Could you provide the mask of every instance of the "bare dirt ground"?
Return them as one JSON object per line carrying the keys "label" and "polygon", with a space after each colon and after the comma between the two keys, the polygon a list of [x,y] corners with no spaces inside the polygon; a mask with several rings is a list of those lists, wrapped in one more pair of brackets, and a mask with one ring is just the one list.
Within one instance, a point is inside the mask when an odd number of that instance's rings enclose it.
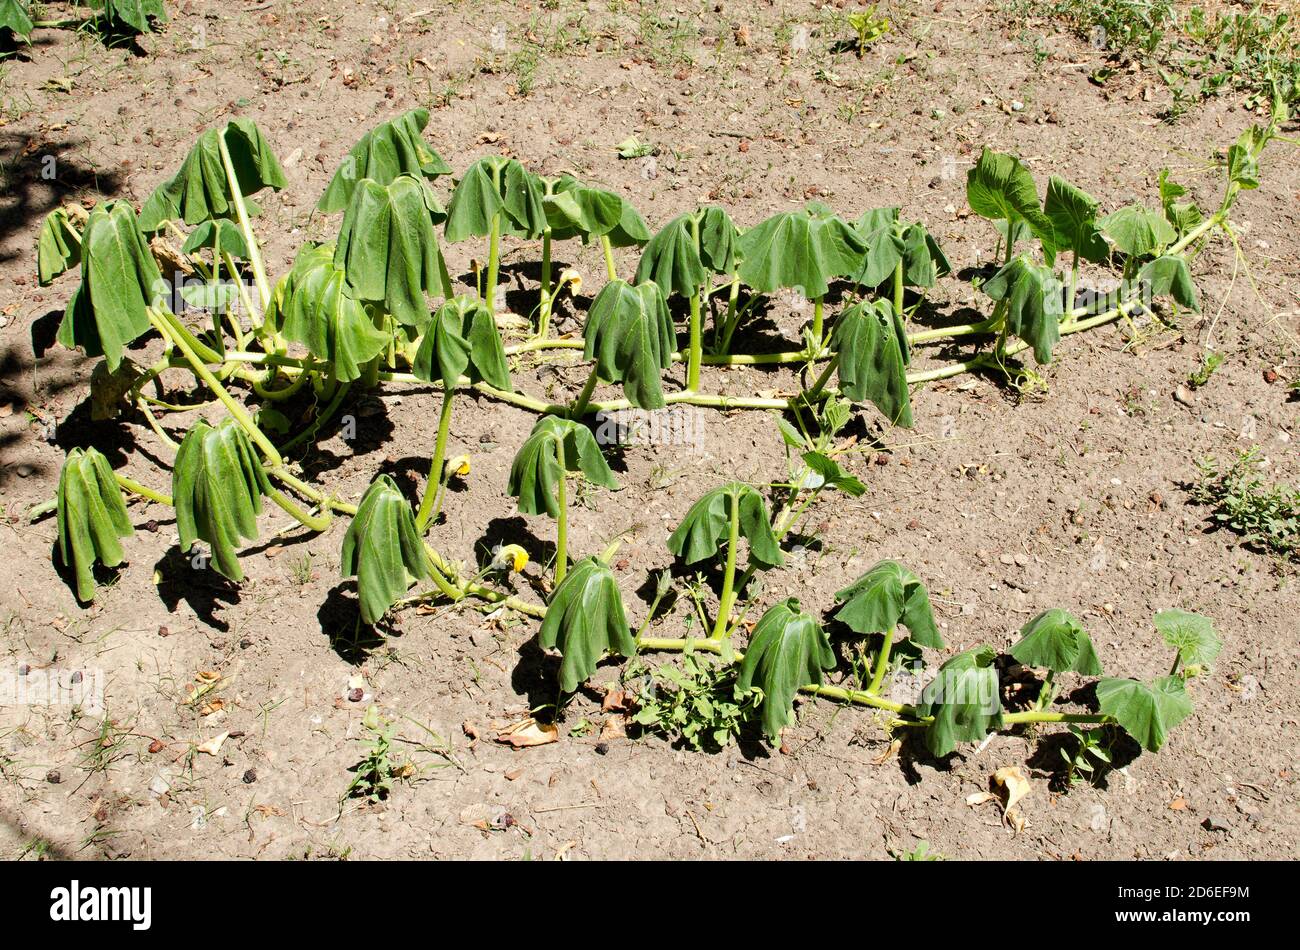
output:
{"label": "bare dirt ground", "polygon": [[[554,699],[553,672],[528,619],[463,610],[404,610],[378,634],[357,636],[354,585],[337,578],[344,519],[319,536],[291,529],[271,507],[237,589],[178,553],[170,508],[135,502],[127,565],[85,610],[51,564],[54,520],[27,523],[26,509],[52,495],[65,450],[93,442],[133,479],[163,487],[171,456],[138,417],[91,425],[86,405],[91,362],[48,343],[76,278],[39,289],[33,248],[41,217],[62,199],[143,198],[174,170],[199,131],[239,114],[256,119],[287,168],[289,188],[260,197],[268,270],[283,275],[302,240],[330,236],[338,221],[311,212],[334,167],[364,130],[415,105],[433,110],[426,138],[459,171],[480,154],[505,153],[548,175],[567,171],[627,195],[654,227],[703,200],[724,204],[743,227],[814,197],[848,215],[892,203],[929,225],[958,270],[992,258],[994,229],[965,211],[964,175],[983,144],[1022,155],[1041,181],[1055,172],[1099,195],[1106,211],[1134,199],[1154,203],[1157,171],[1168,165],[1204,205],[1218,202],[1213,156],[1257,117],[1220,98],[1171,125],[1158,120],[1169,93],[1141,70],[1099,88],[1087,81],[1101,54],[1041,23],[1038,56],[996,6],[972,0],[885,4],[895,28],[862,57],[830,53],[840,9],[799,2],[318,3],[169,4],[174,20],[136,56],[66,32],[46,32],[28,58],[1,65],[0,452],[2,664],[104,677],[104,712],[32,705],[0,708],[0,854],[91,858],[310,857],[888,857],[925,841],[947,858],[1275,858],[1297,854],[1297,582],[1293,571],[1210,526],[1186,494],[1198,460],[1259,444],[1279,482],[1299,478],[1297,404],[1284,387],[1300,360],[1300,153],[1282,144],[1265,153],[1263,184],[1237,206],[1255,290],[1221,239],[1195,261],[1204,315],[1182,314],[1180,330],[1105,328],[1065,339],[1038,395],[1019,399],[996,380],[967,376],[914,391],[915,431],[888,429],[868,407],[861,434],[879,445],[851,464],[870,489],[861,499],[824,499],[804,523],[807,551],[764,577],[759,607],[791,594],[821,612],[837,589],[881,557],[901,558],[929,584],[951,649],[1006,645],[1037,610],[1059,605],[1084,618],[1109,674],[1148,677],[1167,671],[1169,656],[1149,623],[1155,610],[1176,606],[1210,615],[1225,645],[1211,673],[1193,682],[1197,709],[1158,755],[1142,754],[1100,786],[1060,790],[1050,732],[1007,735],[937,762],[913,742],[891,757],[883,725],[865,710],[805,702],[780,751],[750,741],[716,754],[690,753],[657,738],[602,740],[599,694],[581,692],[562,714],[559,742],[519,752],[493,742],[493,725]],[[616,467],[622,491],[589,493],[572,518],[572,549],[586,554],[627,532],[617,566],[634,624],[645,614],[648,572],[669,565],[664,539],[699,494],[726,478],[781,479],[786,459],[771,414],[703,412],[701,452],[670,445],[629,447]],[[451,452],[471,452],[475,469],[432,537],[445,556],[471,562],[490,544],[515,540],[543,559],[555,525],[518,515],[504,489],[511,458],[534,421],[529,412],[466,396],[454,415]],[[419,485],[437,421],[437,391],[389,388],[354,405],[357,439],[332,431],[301,463],[314,482],[355,500],[378,469]],[[371,701],[399,724],[398,749],[421,769],[379,806],[340,800],[363,753],[361,716]],[[964,801],[1000,766],[1030,762],[1033,787],[1019,834]],[[561,399],[580,388],[586,369],[555,356],[517,366],[516,388]],[[706,389],[741,395],[796,388],[789,371],[706,368]],[[511,306],[529,312],[537,247],[506,243]],[[575,331],[585,298],[604,280],[598,252],[568,244],[557,252],[586,275],[583,300],[564,310],[558,329]],[[934,290],[935,319],[965,321],[979,296],[954,276]],[[1228,359],[1187,405],[1172,398],[1210,343]],[[659,147],[654,175],[613,148],[631,134]],[[802,316],[778,304],[759,334],[794,339]],[[446,250],[456,274],[482,249],[468,243]],[[202,672],[220,675],[221,688],[188,703]],[[961,351],[930,347],[916,356],[925,367]],[[680,636],[685,607],[655,628]],[[536,562],[518,585],[535,600]],[[40,177],[45,155],[55,156],[57,178]],[[371,699],[347,701],[355,676]],[[228,732],[215,756],[195,748]]]}

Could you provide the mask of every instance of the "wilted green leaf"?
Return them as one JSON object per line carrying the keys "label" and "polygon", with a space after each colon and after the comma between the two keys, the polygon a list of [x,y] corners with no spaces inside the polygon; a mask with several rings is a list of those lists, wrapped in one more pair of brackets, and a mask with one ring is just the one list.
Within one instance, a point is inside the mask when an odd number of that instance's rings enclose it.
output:
{"label": "wilted green leaf", "polygon": [[335,377],[344,383],[361,377],[363,365],[382,353],[390,338],[374,326],[374,321],[356,298],[343,270],[334,264],[334,245],[307,243],[299,252],[292,268],[275,286],[266,314],[267,325],[279,328],[285,337],[306,346],[314,357],[332,363]]}
{"label": "wilted green leaf", "polygon": [[443,304],[424,333],[412,367],[413,374],[424,381],[441,381],[446,391],[454,390],[461,376],[467,376],[472,383],[482,380],[499,389],[511,391],[511,382],[506,357],[493,315],[482,300],[473,295],[460,295]]}
{"label": "wilted green leaf", "polygon": [[838,372],[840,392],[856,402],[871,401],[895,425],[911,427],[913,423],[906,372],[911,355],[904,327],[890,300],[882,299],[874,301],[861,301],[840,314],[833,325],[830,346],[839,357]]}
{"label": "wilted green leaf", "polygon": [[905,249],[898,225],[900,209],[896,206],[868,210],[859,219],[854,227],[867,246],[861,269],[856,276],[858,282],[868,287],[877,287],[893,275],[898,263],[902,260]]}
{"label": "wilted green leaf", "polygon": [[381,302],[385,310],[404,325],[422,330],[431,319],[425,294],[452,297],[453,289],[434,229],[435,200],[423,181],[409,176],[398,176],[386,187],[365,179],[357,185],[344,217],[335,254],[335,267],[343,267],[358,299]]}
{"label": "wilted green leaf", "polygon": [[360,138],[340,164],[317,206],[317,210],[328,214],[346,209],[358,182],[369,179],[384,187],[401,175],[432,178],[451,174],[452,169],[425,141],[421,134],[429,119],[428,109],[416,108],[375,127]]}
{"label": "wilted green leaf", "polygon": [[258,214],[258,209],[247,197],[267,187],[278,191],[287,185],[283,170],[258,126],[250,119],[236,118],[223,127],[206,130],[191,149],[176,175],[158,187],[145,202],[140,213],[140,227],[146,234],[162,230],[166,220],[181,221],[190,226],[216,218],[233,218],[236,214],[233,196],[220,153],[219,136],[224,136],[237,182],[249,215]]}
{"label": "wilted green leaf", "polygon": [[621,382],[630,402],[641,409],[657,409],[665,406],[660,373],[671,366],[676,343],[671,317],[658,285],[650,281],[634,286],[617,279],[608,282],[592,303],[584,326],[585,358],[595,359],[599,377],[612,382]]}
{"label": "wilted green leaf", "polygon": [[1162,168],[1159,175],[1159,191],[1162,207],[1167,221],[1173,226],[1180,237],[1201,223],[1204,217],[1195,202],[1181,202],[1177,200],[1187,194],[1186,188],[1170,179],[1168,168]]}
{"label": "wilted green leaf", "polygon": [[27,40],[35,27],[27,11],[19,0],[0,0],[0,30],[9,30],[14,36]]}
{"label": "wilted green leaf", "polygon": [[642,254],[635,277],[636,282],[655,281],[666,297],[674,294],[688,298],[699,292],[712,273],[727,274],[735,268],[738,232],[727,213],[719,207],[710,206],[674,217],[650,239]]}
{"label": "wilted green leaf", "polygon": [[933,721],[926,730],[925,741],[930,752],[938,758],[952,753],[959,742],[981,742],[988,734],[1002,726],[1002,710],[997,672],[993,665],[997,655],[992,648],[984,646],[970,649],[954,656],[941,666],[935,679],[923,689],[917,711],[920,716],[933,716]]}
{"label": "wilted green leaf", "polygon": [[1179,304],[1195,311],[1199,310],[1198,296],[1185,258],[1180,255],[1163,255],[1145,264],[1138,273],[1137,278],[1139,284],[1146,283],[1151,297],[1170,296]]}
{"label": "wilted green leaf", "polygon": [[783,557],[771,528],[769,515],[762,495],[752,486],[739,482],[730,482],[709,491],[694,504],[667,542],[669,550],[688,564],[694,564],[714,556],[728,539],[733,508],[737,511],[739,535],[749,541],[750,561],[766,569],[783,563]]}
{"label": "wilted green leaf", "polygon": [[935,622],[927,590],[916,574],[895,560],[883,560],[875,565],[850,585],[837,592],[835,598],[839,605],[834,616],[857,633],[865,635],[896,630],[900,625],[906,626],[916,644],[942,650],[944,644]]}
{"label": "wilted green leaf", "polygon": [[262,495],[271,492],[271,487],[246,433],[232,418],[215,427],[201,421],[195,423],[183,440],[177,453],[172,479],[177,528],[182,551],[189,551],[197,539],[209,543],[214,567],[221,574],[235,581],[242,581],[243,575],[235,550],[244,539],[253,540],[258,536],[257,517],[262,511]]}
{"label": "wilted green leaf", "polygon": [[544,649],[557,649],[561,652],[560,687],[565,692],[572,692],[595,672],[597,664],[605,653],[612,652],[627,657],[635,656],[636,644],[630,631],[617,581],[609,567],[597,557],[589,557],[574,564],[552,594],[540,631],[539,642]]}
{"label": "wilted green leaf", "polygon": [[93,566],[96,561],[112,568],[123,562],[124,555],[119,539],[133,533],[119,485],[107,460],[99,451],[92,447],[85,449],[75,448],[69,452],[61,471],[56,496],[59,558],[74,575],[78,600],[85,602],[93,601],[95,593]]}
{"label": "wilted green leaf", "polygon": [[1054,346],[1059,339],[1060,322],[1064,314],[1064,290],[1060,281],[1050,268],[1031,263],[1024,256],[1016,256],[980,287],[992,299],[1005,302],[1005,316],[1008,335],[1018,336],[1032,347],[1036,361],[1041,364],[1050,362]]}
{"label": "wilted green leaf", "polygon": [[202,222],[190,233],[182,247],[183,252],[189,254],[201,248],[215,248],[219,242],[221,252],[230,254],[233,258],[248,259],[248,248],[241,230],[231,219],[216,219]]}
{"label": "wilted green leaf", "polygon": [[852,497],[858,497],[865,493],[866,487],[859,479],[847,472],[831,458],[819,452],[804,452],[801,457],[818,481],[817,487],[824,485],[837,489]]}
{"label": "wilted green leaf", "polygon": [[1103,672],[1091,641],[1079,620],[1067,611],[1060,609],[1049,609],[1032,618],[1021,630],[1021,638],[1010,651],[1012,657],[1025,666],[1045,668],[1053,672],[1073,671],[1088,676],[1099,676]]}
{"label": "wilted green leaf", "polygon": [[617,484],[591,431],[579,422],[554,416],[544,416],[537,423],[515,456],[508,481],[508,494],[517,498],[519,510],[526,514],[546,514],[555,519],[560,513],[558,494],[560,480],[566,477],[566,472],[580,472],[592,483],[611,489],[617,489]]}
{"label": "wilted green leaf", "polygon": [[1148,751],[1157,752],[1164,744],[1170,731],[1192,713],[1193,707],[1191,699],[1187,696],[1183,679],[1174,675],[1156,679],[1149,685],[1131,679],[1103,678],[1096,683],[1096,694],[1101,712],[1112,717],[1138,742]]}
{"label": "wilted green leaf", "polygon": [[1059,251],[1068,250],[1078,254],[1081,259],[1093,262],[1105,261],[1108,250],[1098,231],[1096,217],[1098,201],[1086,192],[1053,175],[1049,180],[1044,206],[1044,212],[1051,225],[1052,231],[1051,243]]}
{"label": "wilted green leaf", "polygon": [[102,25],[110,35],[145,34],[153,32],[151,19],[164,24],[168,20],[161,0],[85,0],[87,6],[99,11]]}
{"label": "wilted green leaf", "polygon": [[38,276],[41,286],[47,286],[60,275],[80,263],[82,236],[70,219],[66,210],[61,207],[49,213],[44,220],[38,240]]}
{"label": "wilted green leaf", "polygon": [[543,180],[549,190],[542,202],[553,240],[567,240],[578,236],[585,243],[602,236],[608,238],[611,246],[618,247],[641,245],[650,240],[650,234],[644,220],[632,205],[617,194],[585,185],[571,176],[563,176],[556,180]]}
{"label": "wilted green leaf", "polygon": [[485,236],[490,234],[493,217],[499,213],[501,233],[528,239],[539,238],[548,224],[543,204],[544,186],[516,160],[489,155],[472,164],[458,183],[448,206],[445,233],[447,240],[455,243],[472,236]]}
{"label": "wilted green leaf", "polygon": [[778,738],[781,730],[793,722],[793,699],[802,686],[822,684],[822,671],[835,667],[835,657],[824,631],[814,617],[799,610],[799,600],[790,597],[767,610],[754,628],[739,671],[736,689],[743,691],[756,686],[763,692],[758,707],[765,735],[773,739]]}
{"label": "wilted green leaf", "polygon": [[809,299],[823,297],[833,278],[855,276],[860,272],[867,245],[855,230],[824,206],[811,202],[805,209],[778,213],[743,234],[738,243],[741,260],[739,275],[744,282],[760,293],[769,293],[779,288],[800,288]]}
{"label": "wilted green leaf", "polygon": [[1162,249],[1176,240],[1177,235],[1173,227],[1163,215],[1143,206],[1134,204],[1126,206],[1104,217],[1098,222],[1101,230],[1121,252],[1133,257],[1142,257]]}
{"label": "wilted green leaf", "polygon": [[430,576],[429,562],[418,532],[411,507],[392,478],[382,473],[369,486],[348,529],[343,541],[340,564],[342,577],[356,576],[361,618],[366,624],[374,624],[406,593],[415,580]]}
{"label": "wilted green leaf", "polygon": [[110,201],[99,205],[91,212],[82,236],[81,259],[81,283],[70,300],[57,335],[58,342],[69,348],[80,347],[90,356],[104,355],[111,371],[116,369],[127,345],[149,330],[151,326],[146,310],[165,287],[161,275],[138,225],[134,211],[126,201]]}
{"label": "wilted green leaf", "polygon": [[904,273],[904,284],[908,286],[927,288],[933,286],[938,278],[945,276],[951,272],[951,265],[934,238],[921,223],[913,223],[903,229],[901,238],[903,249]]}
{"label": "wilted green leaf", "polygon": [[967,178],[967,199],[973,211],[985,218],[1008,221],[1013,228],[1022,220],[1036,238],[1044,242],[1045,251],[1052,254],[1052,224],[1042,210],[1032,174],[1016,157],[1009,154],[995,152],[985,148],[975,166],[970,169]]}
{"label": "wilted green leaf", "polygon": [[1167,609],[1155,614],[1154,625],[1167,644],[1177,649],[1181,664],[1185,667],[1203,667],[1214,661],[1220,653],[1221,643],[1214,630],[1212,622],[1208,617],[1178,609]]}

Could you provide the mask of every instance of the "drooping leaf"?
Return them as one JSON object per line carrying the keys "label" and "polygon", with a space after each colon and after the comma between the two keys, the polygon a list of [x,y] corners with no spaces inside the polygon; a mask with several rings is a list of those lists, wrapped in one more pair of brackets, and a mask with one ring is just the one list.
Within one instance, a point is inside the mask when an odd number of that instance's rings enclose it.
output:
{"label": "drooping leaf", "polygon": [[153,32],[151,19],[164,24],[168,20],[161,0],[86,0],[86,5],[100,12],[101,25],[110,35],[143,34]]}
{"label": "drooping leaf", "polygon": [[843,492],[851,497],[858,497],[866,492],[866,486],[857,478],[845,470],[830,457],[820,452],[811,451],[803,453],[801,457],[810,470],[810,478],[815,480],[814,484],[805,483],[805,487],[819,487],[826,485]]}
{"label": "drooping leaf", "polygon": [[742,692],[757,686],[763,692],[758,708],[764,732],[770,739],[777,739],[782,729],[794,722],[793,703],[796,694],[802,686],[822,684],[822,671],[835,667],[835,657],[825,633],[814,617],[799,610],[798,599],[788,598],[766,611],[754,629],[738,673],[737,689]]}
{"label": "drooping leaf", "polygon": [[405,594],[416,579],[431,577],[428,557],[415,524],[415,517],[410,505],[390,476],[380,473],[369,486],[345,535],[341,551],[340,568],[342,577],[356,576],[362,621],[374,625]]}
{"label": "drooping leaf", "polygon": [[905,249],[898,225],[900,209],[895,206],[868,210],[857,221],[854,228],[867,247],[859,272],[855,275],[857,282],[868,287],[877,287],[892,276],[898,264],[902,260]]}
{"label": "drooping leaf", "polygon": [[1012,227],[1022,220],[1033,235],[1044,243],[1044,249],[1050,256],[1054,250],[1052,224],[1042,210],[1032,173],[1014,156],[985,148],[975,166],[970,169],[967,178],[967,199],[973,211],[985,218],[995,221],[1002,220],[1009,222]]}
{"label": "drooping leaf", "polygon": [[90,214],[82,236],[81,255],[81,283],[70,300],[57,335],[58,341],[67,348],[81,347],[89,356],[103,355],[111,370],[116,370],[126,346],[149,330],[151,326],[146,310],[165,289],[159,270],[137,223],[135,212],[126,201],[109,201],[97,206]]}
{"label": "drooping leaf", "polygon": [[580,473],[593,483],[609,489],[617,489],[618,485],[592,432],[579,422],[554,416],[544,416],[538,422],[515,456],[508,481],[508,493],[518,499],[518,509],[525,514],[546,514],[555,519],[560,514],[559,484],[568,472]]}
{"label": "drooping leaf", "polygon": [[472,236],[487,236],[490,232],[493,218],[499,213],[501,233],[528,239],[539,238],[548,224],[543,204],[544,185],[516,160],[495,156],[488,156],[473,163],[458,183],[448,206],[445,234],[448,241],[455,243]]}
{"label": "drooping leaf", "polygon": [[1004,302],[1007,333],[1021,338],[1032,347],[1036,361],[1041,364],[1050,362],[1053,349],[1059,338],[1060,322],[1064,314],[1064,288],[1051,268],[1031,263],[1023,256],[1017,255],[980,288],[993,299]]}
{"label": "drooping leaf", "polygon": [[920,716],[933,716],[933,722],[927,727],[925,738],[926,746],[935,757],[943,757],[953,752],[959,742],[981,742],[988,734],[1002,726],[1002,710],[997,672],[993,665],[997,655],[991,647],[981,646],[957,654],[942,665],[935,678],[922,691],[917,711]]}
{"label": "drooping leaf", "polygon": [[911,427],[913,423],[906,372],[910,356],[905,330],[889,299],[861,301],[839,315],[832,329],[830,348],[839,356],[838,372],[840,391],[855,402],[870,401],[895,425]]}
{"label": "drooping leaf", "polygon": [[248,259],[248,248],[242,232],[232,220],[223,218],[201,222],[188,236],[182,247],[183,252],[189,254],[203,248],[213,249],[219,245],[221,252],[230,254],[233,258]]}
{"label": "drooping leaf", "polygon": [[739,482],[730,482],[713,489],[696,501],[667,542],[669,550],[689,565],[714,557],[730,536],[730,521],[733,509],[737,512],[739,536],[748,540],[750,561],[766,569],[783,563],[783,556],[771,528],[769,515],[762,495],[752,486]]}
{"label": "drooping leaf", "polygon": [[1221,651],[1221,643],[1213,628],[1212,620],[1204,616],[1179,609],[1167,609],[1155,614],[1154,625],[1166,643],[1177,649],[1181,664],[1185,667],[1203,667],[1214,661]]}
{"label": "drooping leaf", "polygon": [[1055,673],[1072,671],[1089,676],[1101,676],[1102,669],[1090,639],[1079,620],[1067,611],[1060,609],[1049,609],[1035,616],[1021,630],[1021,639],[1011,648],[1010,655],[1023,665],[1047,669]]}
{"label": "drooping leaf", "polygon": [[337,169],[317,206],[317,210],[328,214],[343,210],[350,204],[353,191],[361,180],[369,179],[384,187],[401,175],[432,178],[451,174],[452,169],[425,141],[421,134],[430,119],[428,109],[416,108],[371,129],[353,147]]}
{"label": "drooping leaf", "polygon": [[944,649],[944,643],[935,623],[927,589],[913,572],[897,561],[883,560],[875,565],[850,585],[837,592],[834,599],[840,604],[834,615],[857,633],[864,635],[895,630],[901,625],[907,627],[912,640],[917,644],[937,649]]}
{"label": "drooping leaf", "polygon": [[412,366],[413,374],[424,381],[441,381],[446,391],[454,390],[461,376],[466,376],[472,383],[484,381],[499,389],[511,391],[511,381],[504,349],[493,315],[484,302],[475,295],[460,295],[443,304],[424,333]]}
{"label": "drooping leaf", "polygon": [[59,559],[74,574],[77,598],[84,603],[92,601],[95,594],[93,566],[96,561],[111,568],[123,563],[124,555],[119,539],[133,533],[119,485],[107,460],[98,450],[91,447],[86,449],[75,448],[69,452],[60,474],[56,497]]}
{"label": "drooping leaf", "polygon": [[1099,202],[1086,192],[1056,176],[1050,176],[1044,203],[1044,212],[1051,225],[1052,231],[1051,242],[1057,250],[1077,253],[1080,259],[1095,262],[1104,261],[1107,255],[1107,248],[1098,231],[1096,216]]}
{"label": "drooping leaf", "polygon": [[56,278],[80,263],[82,235],[72,222],[65,208],[61,207],[49,213],[44,220],[38,239],[38,278],[41,286],[47,286]]}
{"label": "drooping leaf", "polygon": [[552,594],[539,635],[540,646],[545,649],[558,649],[562,656],[560,671],[560,687],[565,693],[574,691],[593,674],[600,659],[608,652],[631,658],[636,652],[636,644],[631,634],[617,581],[609,567],[597,557],[588,557],[574,564]]}
{"label": "drooping leaf", "polygon": [[299,251],[292,268],[275,286],[265,319],[270,326],[277,327],[284,336],[307,347],[314,357],[332,363],[337,380],[348,382],[360,377],[364,365],[381,353],[389,341],[389,336],[376,328],[373,320],[356,298],[343,270],[334,265],[334,244],[308,244]]}
{"label": "drooping leaf", "polygon": [[334,265],[344,269],[358,299],[379,302],[387,312],[404,325],[421,330],[429,323],[430,313],[425,294],[447,297],[453,296],[451,280],[437,240],[433,219],[437,206],[423,180],[402,175],[386,186],[367,180],[358,183],[344,217],[335,253]]}
{"label": "drooping leaf", "polygon": [[918,223],[909,224],[902,232],[901,239],[903,250],[904,272],[904,282],[907,286],[927,288],[935,285],[937,278],[945,276],[951,272],[951,265],[934,238],[922,224]]}
{"label": "drooping leaf", "polygon": [[617,278],[608,282],[592,303],[584,326],[585,358],[595,360],[599,377],[612,382],[621,382],[629,401],[639,409],[658,409],[664,407],[661,372],[671,366],[676,343],[671,317],[659,286],[650,280],[633,286]]}
{"label": "drooping leaf", "polygon": [[711,273],[728,274],[736,267],[738,232],[726,211],[714,205],[676,216],[650,239],[642,254],[635,277],[636,282],[654,281],[661,289],[665,297],[675,294],[685,297],[695,295],[708,280]]}
{"label": "drooping leaf", "polygon": [[1156,752],[1164,745],[1170,731],[1192,713],[1193,707],[1191,699],[1187,696],[1183,679],[1175,675],[1156,678],[1150,685],[1135,680],[1109,677],[1099,680],[1096,685],[1096,694],[1101,713],[1112,717],[1147,751]]}
{"label": "drooping leaf", "polygon": [[1161,250],[1176,240],[1177,235],[1173,227],[1163,215],[1143,206],[1134,204],[1126,206],[1102,218],[1098,223],[1101,230],[1117,249],[1129,256],[1140,258]]}
{"label": "drooping leaf", "polygon": [[1231,185],[1240,190],[1253,190],[1259,187],[1259,170],[1257,156],[1262,149],[1264,132],[1259,126],[1253,126],[1243,131],[1227,152],[1227,172]]}
{"label": "drooping leaf", "polygon": [[1202,222],[1203,216],[1199,208],[1194,202],[1176,200],[1188,194],[1186,188],[1170,179],[1168,168],[1162,168],[1159,175],[1159,192],[1162,206],[1166,219],[1175,229],[1179,238]]}
{"label": "drooping leaf", "polygon": [[258,126],[251,119],[236,118],[223,127],[205,130],[189,152],[176,175],[158,187],[145,202],[140,213],[140,228],[150,234],[162,229],[167,221],[181,221],[192,226],[216,218],[233,218],[236,214],[233,195],[220,151],[220,137],[224,137],[236,180],[249,214],[256,215],[259,209],[247,198],[267,187],[277,191],[285,187],[287,183],[283,170]]}
{"label": "drooping leaf", "polygon": [[760,293],[769,293],[779,288],[800,288],[809,299],[816,299],[825,295],[833,278],[856,276],[861,270],[868,245],[855,230],[824,206],[812,202],[805,209],[778,213],[743,234],[738,243],[741,260],[739,275],[744,282]]}
{"label": "drooping leaf", "polygon": [[1186,258],[1180,255],[1163,255],[1146,263],[1139,271],[1137,277],[1139,285],[1145,285],[1146,291],[1151,297],[1170,296],[1180,305],[1199,312],[1198,295],[1190,274]]}
{"label": "drooping leaf", "polygon": [[542,202],[553,240],[567,240],[578,236],[585,244],[598,237],[607,237],[612,247],[639,246],[650,240],[650,233],[642,217],[630,203],[615,193],[585,185],[571,176],[564,176],[547,184],[548,192]]}
{"label": "drooping leaf", "polygon": [[202,421],[196,422],[184,438],[177,453],[172,480],[177,527],[182,551],[189,551],[197,540],[208,542],[215,570],[232,580],[239,581],[244,577],[235,550],[245,540],[255,540],[258,534],[256,519],[262,509],[262,496],[272,491],[268,479],[245,431],[232,419],[227,419],[215,428]]}
{"label": "drooping leaf", "polygon": [[34,25],[24,5],[18,0],[0,0],[0,30],[8,30],[14,36],[27,40],[34,29]]}

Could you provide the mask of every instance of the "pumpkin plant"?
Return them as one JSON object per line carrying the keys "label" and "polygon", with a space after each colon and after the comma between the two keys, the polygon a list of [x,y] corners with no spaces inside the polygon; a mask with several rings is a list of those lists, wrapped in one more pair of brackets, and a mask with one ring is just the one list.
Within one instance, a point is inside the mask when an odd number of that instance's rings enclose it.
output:
{"label": "pumpkin plant", "polygon": [[939,650],[945,647],[935,623],[927,589],[913,572],[897,561],[885,560],[878,563],[852,583],[835,594],[835,600],[840,605],[835,612],[836,618],[860,635],[882,634],[882,640],[866,693],[878,694],[889,666],[891,652],[900,626],[906,627],[914,644]]}
{"label": "pumpkin plant", "polygon": [[594,673],[598,662],[608,652],[631,658],[638,650],[627,621],[617,580],[608,565],[598,557],[588,557],[575,563],[553,591],[539,632],[539,643],[543,649],[557,649],[562,656],[559,684],[563,692],[573,692]]}
{"label": "pumpkin plant", "polygon": [[648,410],[663,408],[666,404],[662,387],[662,371],[672,366],[675,344],[672,320],[659,285],[649,280],[634,286],[620,279],[612,279],[593,300],[584,326],[585,358],[594,362],[591,372],[571,411],[573,418],[584,416],[597,381],[620,382],[631,405]]}
{"label": "pumpkin plant", "polygon": [[125,559],[120,539],[133,533],[121,489],[107,460],[99,451],[92,447],[84,450],[76,447],[68,454],[60,474],[57,492],[58,551],[60,560],[74,575],[77,598],[83,602],[93,601],[95,592],[93,565],[97,562],[107,567],[117,567]]}
{"label": "pumpkin plant", "polygon": [[895,311],[904,315],[904,287],[933,288],[937,279],[951,273],[951,266],[936,240],[920,222],[906,223],[900,219],[900,207],[886,207],[866,211],[853,226],[867,247],[856,277],[857,284],[876,289],[887,281],[892,281],[892,299]]}
{"label": "pumpkin plant", "polygon": [[317,204],[317,210],[326,213],[342,212],[349,206],[354,192],[361,181],[369,180],[380,186],[387,186],[400,176],[432,178],[452,174],[452,169],[424,139],[421,134],[429,121],[429,110],[417,108],[380,124],[363,135],[343,159]]}
{"label": "pumpkin plant", "polygon": [[510,472],[507,491],[517,499],[519,511],[529,515],[545,514],[557,520],[557,536],[555,566],[555,582],[558,587],[567,574],[568,480],[570,474],[580,475],[594,484],[613,490],[619,488],[593,434],[580,422],[553,416],[544,416],[536,425],[515,456]]}
{"label": "pumpkin plant", "polygon": [[793,720],[793,703],[796,693],[805,686],[822,684],[822,671],[834,668],[836,659],[826,634],[814,616],[800,610],[798,600],[790,597],[768,609],[755,626],[743,658],[740,662],[737,689],[743,692],[757,686],[762,692],[757,706],[764,733],[774,740]]}
{"label": "pumpkin plant", "polygon": [[381,473],[369,486],[345,535],[341,552],[341,572],[344,577],[356,576],[361,618],[366,624],[375,624],[405,594],[415,580],[434,576],[410,505],[390,476]]}

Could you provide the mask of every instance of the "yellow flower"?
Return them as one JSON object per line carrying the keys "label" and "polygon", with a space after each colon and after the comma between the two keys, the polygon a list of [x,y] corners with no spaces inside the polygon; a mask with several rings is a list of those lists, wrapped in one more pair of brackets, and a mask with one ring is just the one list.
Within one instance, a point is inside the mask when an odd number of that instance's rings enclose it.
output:
{"label": "yellow flower", "polygon": [[471,469],[471,460],[469,455],[459,455],[448,460],[445,465],[444,470],[444,477],[450,478],[453,475],[461,477],[469,476]]}
{"label": "yellow flower", "polygon": [[580,272],[573,268],[566,268],[560,275],[556,290],[557,294],[562,289],[566,283],[571,284],[571,293],[575,295],[579,293],[582,283],[582,278]]}
{"label": "yellow flower", "polygon": [[522,571],[529,561],[527,552],[520,546],[516,544],[511,544],[500,547],[496,552],[493,561],[493,567],[497,570],[512,570],[516,572]]}

